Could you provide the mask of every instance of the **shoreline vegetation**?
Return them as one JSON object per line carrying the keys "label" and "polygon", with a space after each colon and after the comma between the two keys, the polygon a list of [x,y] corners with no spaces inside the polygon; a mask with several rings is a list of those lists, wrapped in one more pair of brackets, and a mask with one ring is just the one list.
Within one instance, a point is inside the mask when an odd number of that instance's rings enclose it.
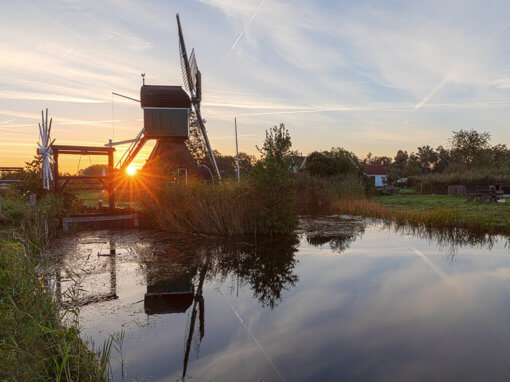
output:
{"label": "shoreline vegetation", "polygon": [[394,222],[398,225],[408,225],[428,228],[465,229],[476,233],[497,234],[510,234],[510,205],[505,203],[488,203],[480,204],[475,202],[467,204],[465,197],[440,195],[395,195],[375,196],[368,199],[362,199],[340,200],[337,205],[338,213],[381,219]]}
{"label": "shoreline vegetation", "polygon": [[117,346],[116,337],[112,336],[105,343],[101,349],[94,349],[92,344],[84,342],[80,336],[80,327],[78,319],[79,310],[75,307],[61,309],[50,289],[46,278],[48,259],[45,253],[45,249],[58,229],[58,217],[62,204],[62,200],[52,195],[45,195],[34,210],[25,199],[12,197],[3,199],[5,218],[0,234],[0,380],[19,381],[106,381],[110,380],[110,352]]}
{"label": "shoreline vegetation", "polygon": [[[167,231],[186,234],[202,234],[231,237],[236,236],[287,236],[293,233],[297,227],[299,215],[316,215],[332,213],[338,199],[365,196],[367,186],[366,181],[349,153],[342,149],[334,149],[328,154],[318,154],[310,160],[309,171],[300,171],[297,153],[291,150],[292,145],[290,135],[284,125],[280,124],[266,131],[266,136],[262,146],[258,149],[262,157],[251,165],[249,173],[244,175],[241,183],[234,178],[224,179],[222,183],[213,186],[200,181],[188,181],[188,185],[179,185],[160,175],[152,176],[151,197],[145,197],[139,200],[142,210],[158,228]],[[331,176],[323,177],[316,175],[325,167],[344,172],[339,176]]]}

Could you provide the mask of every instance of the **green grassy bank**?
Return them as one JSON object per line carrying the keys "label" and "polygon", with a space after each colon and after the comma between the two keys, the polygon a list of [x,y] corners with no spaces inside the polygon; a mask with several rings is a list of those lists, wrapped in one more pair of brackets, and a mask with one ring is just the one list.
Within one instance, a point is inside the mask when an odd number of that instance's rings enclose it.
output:
{"label": "green grassy bank", "polygon": [[490,202],[482,203],[474,202],[466,203],[466,198],[459,196],[406,194],[408,195],[401,195],[375,196],[368,199],[364,199],[339,202],[339,212],[391,220],[404,224],[420,225],[428,227],[449,228],[465,228],[479,232],[496,233],[510,233],[510,203],[494,203]]}
{"label": "green grassy bank", "polygon": [[41,199],[36,209],[31,208],[26,198],[20,197],[3,198],[3,218],[0,222],[0,381],[104,381],[109,379],[109,353],[114,344],[113,338],[98,352],[90,350],[80,337],[77,309],[71,308],[63,310],[58,306],[51,292],[46,286],[45,272],[47,261],[44,250],[58,228],[58,215],[63,202],[52,195],[47,195]]}

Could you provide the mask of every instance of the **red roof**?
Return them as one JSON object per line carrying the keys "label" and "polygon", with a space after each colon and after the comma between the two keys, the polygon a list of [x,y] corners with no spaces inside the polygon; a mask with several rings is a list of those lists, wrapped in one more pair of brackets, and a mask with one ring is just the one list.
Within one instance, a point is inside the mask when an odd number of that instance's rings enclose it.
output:
{"label": "red roof", "polygon": [[364,165],[364,170],[367,175],[386,175],[387,173],[385,167],[382,165]]}

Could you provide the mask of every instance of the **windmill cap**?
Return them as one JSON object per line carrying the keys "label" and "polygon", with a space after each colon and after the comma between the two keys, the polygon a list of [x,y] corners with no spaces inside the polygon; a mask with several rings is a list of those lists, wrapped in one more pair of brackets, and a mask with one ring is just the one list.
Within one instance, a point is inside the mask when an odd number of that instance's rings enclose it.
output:
{"label": "windmill cap", "polygon": [[183,90],[181,86],[170,86],[148,85],[143,85],[141,88],[140,99],[142,108],[156,107],[169,108],[191,108],[191,100],[187,93]]}

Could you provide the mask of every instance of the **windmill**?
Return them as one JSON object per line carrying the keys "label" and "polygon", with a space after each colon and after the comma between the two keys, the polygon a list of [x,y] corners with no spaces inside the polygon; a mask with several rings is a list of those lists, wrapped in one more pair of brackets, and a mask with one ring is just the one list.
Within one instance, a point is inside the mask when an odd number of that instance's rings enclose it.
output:
{"label": "windmill", "polygon": [[209,156],[218,177],[218,179],[222,179],[210,144],[204,122],[202,118],[200,109],[201,95],[201,74],[198,68],[194,51],[193,49],[189,58],[188,57],[182,31],[179,15],[178,13],[176,16],[178,27],[181,70],[183,75],[184,85],[189,92],[191,97],[191,101],[196,117],[197,122],[205,141]]}
{"label": "windmill", "polygon": [[46,107],[46,115],[44,115],[44,111],[41,112],[42,116],[42,122],[38,124],[39,128],[40,138],[40,143],[38,142],[38,146],[37,153],[42,160],[41,176],[43,180],[43,189],[50,190],[50,180],[53,181],[53,177],[50,162],[55,163],[55,162],[52,156],[53,154],[51,147],[54,141],[55,140],[51,141],[50,135],[51,131],[52,120],[51,118],[48,124],[48,110]]}
{"label": "windmill", "polygon": [[204,176],[203,170],[196,163],[185,143],[189,138],[189,130],[191,109],[195,112],[196,120],[205,143],[210,160],[219,179],[221,177],[207,134],[200,110],[201,92],[201,76],[197,65],[194,50],[188,59],[179,16],[177,13],[177,18],[181,67],[184,79],[184,85],[189,94],[179,86],[157,85],[146,85],[144,75],[140,95],[140,100],[114,93],[113,94],[139,102],[144,112],[144,126],[135,139],[119,142],[109,142],[106,146],[113,146],[119,144],[132,143],[120,159],[116,167],[121,171],[126,170],[148,140],[155,139],[156,143],[150,155],[144,168],[150,169],[152,163],[170,163],[178,170],[193,170]]}

